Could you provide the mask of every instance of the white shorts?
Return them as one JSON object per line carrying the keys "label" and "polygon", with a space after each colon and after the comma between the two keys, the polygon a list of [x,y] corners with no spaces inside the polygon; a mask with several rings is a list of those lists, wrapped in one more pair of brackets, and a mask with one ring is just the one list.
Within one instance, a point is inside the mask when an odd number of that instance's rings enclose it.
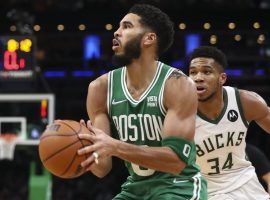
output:
{"label": "white shorts", "polygon": [[210,195],[208,196],[208,200],[269,200],[270,198],[269,194],[267,193],[259,182],[257,176],[255,175],[246,183],[242,186],[228,193],[222,194]]}

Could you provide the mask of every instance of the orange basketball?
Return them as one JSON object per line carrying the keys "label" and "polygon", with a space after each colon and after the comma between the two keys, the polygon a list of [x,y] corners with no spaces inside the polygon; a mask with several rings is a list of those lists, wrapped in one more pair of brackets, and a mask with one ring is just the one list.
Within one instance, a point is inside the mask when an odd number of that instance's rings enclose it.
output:
{"label": "orange basketball", "polygon": [[81,175],[85,172],[85,169],[81,167],[80,163],[90,155],[84,155],[80,156],[77,154],[77,150],[87,145],[92,144],[86,140],[82,140],[78,137],[78,133],[91,133],[87,128],[76,121],[70,120],[56,120],[52,125],[48,126],[41,136],[39,146],[39,155],[42,162],[45,168],[49,171],[56,176],[63,178],[73,178],[77,177]]}

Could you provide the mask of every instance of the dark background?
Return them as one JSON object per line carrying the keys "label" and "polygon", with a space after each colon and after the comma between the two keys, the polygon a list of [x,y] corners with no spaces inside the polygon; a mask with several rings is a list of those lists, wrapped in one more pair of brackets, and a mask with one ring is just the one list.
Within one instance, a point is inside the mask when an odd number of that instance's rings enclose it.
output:
{"label": "dark background", "polygon": [[[167,13],[175,24],[175,41],[172,47],[159,59],[162,61],[187,72],[186,55],[187,46],[185,38],[191,34],[199,35],[202,45],[211,45],[219,47],[227,55],[229,64],[228,71],[229,76],[227,84],[240,88],[254,91],[260,94],[270,104],[270,4],[269,0],[168,0],[139,1],[129,0],[11,0],[7,1],[0,1],[0,37],[6,35],[13,36],[22,35],[36,37],[35,64],[34,70],[36,75],[33,80],[0,80],[0,93],[54,93],[56,98],[56,114],[55,118],[80,120],[79,119],[88,119],[85,106],[88,84],[97,77],[113,68],[111,61],[112,52],[111,48],[113,32],[117,29],[120,20],[134,3],[147,3],[157,6]],[[110,199],[120,190],[120,186],[127,174],[122,162],[115,159],[113,171],[101,181],[91,175],[85,175],[80,178],[72,180],[64,180],[54,177],[53,190],[53,199]],[[0,199],[25,199],[27,195],[27,186],[20,182],[16,183],[21,190],[17,190],[9,184],[11,178],[1,179]],[[256,125],[252,123],[250,127],[247,140],[257,146],[269,156],[270,148],[270,137]],[[90,34],[100,35],[100,49],[101,55],[99,59],[93,58],[86,61],[83,57],[84,48],[83,43],[85,37]],[[3,170],[16,168],[29,169],[24,159],[17,158],[15,165],[7,162],[2,166]],[[85,76],[74,76],[74,71],[92,72]],[[228,24],[232,22],[236,24],[236,29],[229,29]],[[179,29],[179,23],[186,23],[186,30]],[[211,24],[211,29],[204,29],[203,25],[207,22]],[[56,30],[59,23],[65,26],[63,31]],[[53,72],[62,72],[65,76],[49,75]],[[79,24],[84,24],[86,28],[82,32],[78,28]],[[255,22],[259,22],[260,26],[257,30],[252,26]],[[237,42],[234,38],[237,34],[241,35],[241,40]],[[112,24],[112,30],[106,30],[106,24]],[[41,27],[40,32],[33,29],[36,24]],[[211,43],[210,37],[217,37],[216,43]],[[21,178],[27,180],[27,172]],[[12,170],[9,175],[14,174]]]}

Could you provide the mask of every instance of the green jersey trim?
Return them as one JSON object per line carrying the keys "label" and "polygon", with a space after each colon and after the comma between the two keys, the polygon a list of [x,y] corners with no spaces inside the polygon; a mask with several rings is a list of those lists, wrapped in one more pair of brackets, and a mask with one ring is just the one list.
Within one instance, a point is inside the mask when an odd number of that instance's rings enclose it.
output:
{"label": "green jersey trim", "polygon": [[192,178],[194,181],[193,195],[191,199],[189,200],[198,200],[200,199],[201,187],[201,183],[202,185],[201,180],[201,174],[199,173],[192,177]]}
{"label": "green jersey trim", "polygon": [[220,114],[217,118],[212,120],[213,119],[210,119],[205,115],[202,113],[198,111],[197,115],[203,119],[204,120],[213,124],[218,124],[223,117],[227,109],[228,105],[228,96],[227,92],[225,88],[223,88],[223,96],[224,106]]}
{"label": "green jersey trim", "polygon": [[234,88],[235,92],[236,99],[237,103],[241,118],[243,122],[246,127],[247,129],[249,125],[249,124],[247,120],[246,120],[244,115],[242,103],[241,102],[239,90],[236,88]]}
{"label": "green jersey trim", "polygon": [[126,81],[125,82],[126,72],[126,67],[123,67],[121,77],[121,83],[124,93],[124,94],[129,101],[133,104],[136,105],[140,103],[140,102],[144,100],[144,99],[155,85],[155,84],[157,81],[161,72],[162,67],[163,63],[159,62],[158,61],[158,66],[156,72],[156,73],[152,81],[148,87],[144,92],[139,99],[140,100],[135,100],[130,94],[127,88]]}
{"label": "green jersey trim", "polygon": [[160,110],[163,115],[164,116],[165,116],[167,111],[166,110],[164,106],[163,101],[164,91],[165,83],[167,79],[170,75],[170,74],[176,69],[172,68],[169,70],[168,71],[164,79],[161,89],[159,97],[159,104]]}
{"label": "green jersey trim", "polygon": [[112,85],[113,77],[113,73],[110,71],[108,74],[108,79],[107,94],[107,110],[109,115],[111,115],[111,108],[110,104],[112,96],[112,91],[113,83]]}

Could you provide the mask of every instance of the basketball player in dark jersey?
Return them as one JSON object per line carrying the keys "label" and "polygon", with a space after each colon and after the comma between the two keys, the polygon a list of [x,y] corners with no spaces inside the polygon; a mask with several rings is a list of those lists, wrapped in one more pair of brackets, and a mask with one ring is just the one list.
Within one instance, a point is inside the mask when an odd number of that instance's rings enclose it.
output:
{"label": "basketball player in dark jersey", "polygon": [[[78,151],[80,155],[91,154],[82,164],[83,167],[88,166],[89,171],[99,177],[103,177],[110,171],[112,163],[111,157],[115,156],[124,160],[130,175],[122,186],[122,191],[113,199],[118,200],[174,200],[199,199],[206,200],[206,182],[201,177],[199,167],[195,164],[196,150],[193,140],[195,128],[195,120],[197,105],[196,89],[193,81],[179,71],[163,63],[158,61],[158,57],[169,48],[173,41],[173,25],[168,16],[157,8],[149,5],[135,5],[121,21],[118,30],[114,33],[113,46],[114,55],[113,61],[118,68],[98,78],[90,83],[87,100],[87,110],[92,123],[88,121],[87,126],[94,134],[81,134],[80,138],[90,140],[93,144]],[[115,139],[111,137],[113,131],[117,132],[119,139]]]}

